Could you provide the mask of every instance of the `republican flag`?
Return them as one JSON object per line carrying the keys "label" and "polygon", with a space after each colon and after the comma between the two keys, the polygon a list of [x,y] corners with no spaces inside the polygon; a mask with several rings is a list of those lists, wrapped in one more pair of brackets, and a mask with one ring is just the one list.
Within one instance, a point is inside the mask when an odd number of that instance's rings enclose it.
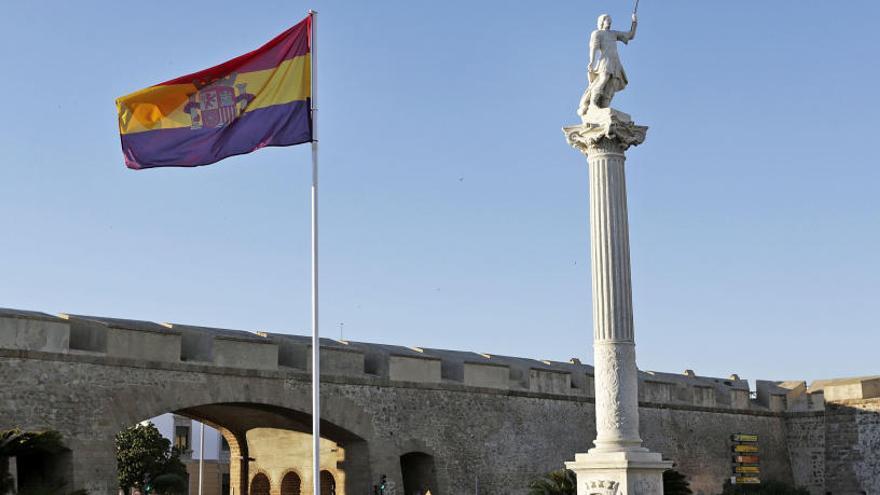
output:
{"label": "republican flag", "polygon": [[132,169],[160,167],[191,167],[211,164],[230,156],[248,153],[267,146],[289,146],[313,141],[311,110],[311,74],[312,20],[310,16],[258,49],[211,68],[143,89],[116,99],[123,154],[126,166]]}

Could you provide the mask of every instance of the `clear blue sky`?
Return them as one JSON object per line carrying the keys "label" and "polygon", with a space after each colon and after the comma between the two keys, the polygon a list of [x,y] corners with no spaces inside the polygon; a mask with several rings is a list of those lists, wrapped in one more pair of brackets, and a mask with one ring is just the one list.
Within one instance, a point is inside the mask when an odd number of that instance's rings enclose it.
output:
{"label": "clear blue sky", "polygon": [[[612,13],[616,28],[626,29],[631,2],[614,0],[531,2],[500,0],[426,2],[341,0],[236,2],[199,0],[184,2],[12,2],[0,17],[3,111],[0,152],[0,306],[305,334],[309,332],[309,147],[272,148],[203,168],[133,171],[123,168],[113,99],[137,89],[223,61],[260,45],[316,8],[321,12],[319,37],[322,158],[322,305],[324,334],[356,340],[437,347],[563,360],[576,356],[592,363],[586,160],[567,146],[559,127],[576,122],[575,108],[583,89],[588,39],[598,13]],[[643,0],[638,37],[620,52],[631,82],[614,104],[651,128],[646,144],[629,152],[628,170],[635,316],[640,368],[667,371],[695,368],[698,374],[786,379],[878,374],[880,261],[880,150],[878,142],[878,2]]]}

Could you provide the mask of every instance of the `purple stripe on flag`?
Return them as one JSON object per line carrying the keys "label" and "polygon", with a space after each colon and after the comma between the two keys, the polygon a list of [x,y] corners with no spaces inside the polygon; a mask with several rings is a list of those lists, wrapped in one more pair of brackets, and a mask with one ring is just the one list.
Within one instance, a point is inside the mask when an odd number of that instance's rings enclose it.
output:
{"label": "purple stripe on flag", "polygon": [[312,138],[309,100],[301,100],[285,104],[270,106],[245,113],[227,126],[209,129],[174,128],[121,135],[126,166],[133,169],[141,169],[159,167],[192,167],[211,164],[230,156],[247,153],[269,146],[287,146],[310,142]]}

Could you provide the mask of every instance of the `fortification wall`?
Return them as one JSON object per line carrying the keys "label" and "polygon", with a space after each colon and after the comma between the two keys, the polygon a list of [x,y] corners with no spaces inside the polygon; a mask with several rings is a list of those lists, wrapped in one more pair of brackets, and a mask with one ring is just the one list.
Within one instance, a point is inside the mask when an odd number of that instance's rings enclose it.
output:
{"label": "fortification wall", "polygon": [[793,477],[797,485],[808,489],[812,495],[825,495],[825,475],[826,471],[825,460],[825,411],[804,413],[793,413],[786,419],[786,442],[788,447]]}
{"label": "fortification wall", "polygon": [[[60,430],[70,444],[74,485],[100,493],[114,493],[113,435],[121,428],[165,412],[192,411],[209,404],[235,405],[234,425],[223,423],[224,417],[206,418],[231,430],[248,426],[242,421],[254,413],[252,425],[307,431],[310,406],[310,340],[306,337],[68,315],[62,317],[0,309],[0,423],[0,427],[49,428]],[[400,455],[420,451],[434,456],[441,494],[469,493],[478,481],[481,494],[525,494],[528,481],[589,449],[595,434],[593,371],[591,366],[464,352],[326,340],[322,342],[323,417],[328,423],[327,435],[344,446],[349,493],[361,493],[384,474],[401,487]],[[789,482],[806,480],[816,486],[827,479],[804,474],[830,435],[816,430],[824,412],[785,413],[786,391],[765,386],[768,407],[749,398],[748,384],[738,377],[717,378],[646,372],[640,374],[641,430],[645,445],[675,461],[679,470],[690,477],[695,494],[716,494],[731,471],[731,434],[742,432],[760,435],[762,478]],[[875,406],[859,404],[857,412],[835,411],[837,428],[857,432],[828,441],[831,459],[824,459],[822,473],[851,471],[862,487],[876,488],[878,430]],[[267,405],[288,413],[265,412]]]}
{"label": "fortification wall", "polygon": [[787,438],[795,480],[800,485],[810,489],[811,494],[822,495],[830,492],[835,495],[856,495],[880,493],[880,398],[848,400],[844,399],[827,403],[824,413],[791,414],[787,421]]}
{"label": "fortification wall", "polygon": [[[367,444],[371,470],[365,477],[376,481],[383,473],[401,485],[399,456],[414,451],[430,453],[436,460],[441,493],[463,493],[479,482],[483,494],[523,494],[528,481],[587,450],[595,434],[593,402],[588,398],[486,389],[477,390],[443,384],[342,380],[328,375],[323,386],[327,411],[323,416],[363,438]],[[122,359],[100,361],[91,356],[53,356],[24,352],[12,357],[5,351],[0,352],[0,381],[8,385],[1,397],[0,427],[51,428],[60,430],[73,450],[78,486],[85,486],[97,493],[113,493],[113,434],[121,428],[155,414],[214,401],[271,404],[307,412],[309,393],[308,376],[302,373],[266,372],[248,373],[224,371],[210,373],[195,364],[145,368]],[[730,467],[729,434],[743,430],[762,434],[769,457],[785,459],[785,444],[777,433],[782,427],[782,419],[776,415],[725,411],[682,406],[674,408],[642,405],[643,435],[648,446],[676,460],[681,470],[693,477],[695,493],[717,493]],[[786,461],[766,466],[767,475],[785,480],[792,478]]]}

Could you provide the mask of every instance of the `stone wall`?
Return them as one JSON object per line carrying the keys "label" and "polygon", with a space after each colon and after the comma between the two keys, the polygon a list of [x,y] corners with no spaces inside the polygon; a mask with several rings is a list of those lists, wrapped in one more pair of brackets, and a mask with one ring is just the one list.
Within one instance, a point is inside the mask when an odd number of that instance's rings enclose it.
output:
{"label": "stone wall", "polygon": [[[416,451],[434,456],[441,494],[463,493],[479,482],[482,494],[523,494],[529,480],[572,459],[575,453],[587,450],[595,433],[592,398],[494,389],[476,389],[450,384],[393,383],[379,378],[356,380],[327,376],[323,386],[324,419],[351,436],[351,441],[338,437],[344,445],[362,438],[365,449],[346,449],[346,456],[367,458],[366,468],[358,468],[354,458],[346,469],[367,469],[346,493],[355,493],[384,474],[401,487],[400,455]],[[63,433],[74,454],[75,486],[89,488],[95,493],[113,493],[113,434],[123,427],[164,412],[190,409],[206,404],[274,405],[293,412],[308,412],[310,386],[306,372],[212,369],[203,365],[144,363],[122,358],[0,351],[0,381],[6,385],[0,393],[0,427],[55,428]],[[648,446],[678,461],[681,470],[692,476],[696,493],[715,493],[729,470],[729,434],[739,431],[757,432],[766,438],[768,453],[784,452],[784,442],[773,432],[782,430],[781,416],[685,406],[667,407],[645,404],[642,408],[644,437]],[[792,479],[786,462],[768,465],[766,475],[785,480]]]}
{"label": "stone wall", "polygon": [[[0,310],[0,366],[0,428],[59,429],[71,449],[70,488],[89,488],[93,494],[115,493],[114,434],[122,428],[166,412],[178,412],[220,428],[238,458],[248,459],[247,432],[258,427],[308,432],[310,427],[310,339],[303,337],[69,315],[62,318],[22,311]],[[416,452],[434,457],[440,494],[470,493],[478,482],[481,495],[524,494],[529,481],[588,450],[595,435],[593,370],[591,366],[455,351],[324,340],[322,344],[322,433],[344,449],[346,459],[341,464],[348,494],[365,493],[382,475],[402,487],[400,456]],[[785,387],[765,387],[773,408],[749,400],[748,383],[738,377],[717,378],[642,371],[639,378],[641,433],[647,447],[675,461],[679,470],[690,477],[695,494],[716,494],[731,473],[731,433],[758,433],[762,452],[762,478],[852,490],[856,485],[877,494],[878,412],[873,402],[859,402],[828,412],[789,413],[773,410],[787,403]],[[234,481],[246,485],[248,464],[230,466]],[[818,452],[826,452],[821,464],[813,459]]]}
{"label": "stone wall", "polygon": [[732,475],[732,447],[731,434],[746,433],[758,435],[762,454],[761,459],[762,479],[792,483],[793,479],[786,447],[783,420],[779,416],[761,412],[727,412],[705,408],[699,409],[676,406],[666,407],[647,407],[643,405],[640,409],[641,428],[643,439],[649,448],[675,461],[675,469],[688,476],[693,492],[698,495],[712,495],[721,493],[722,485]]}
{"label": "stone wall", "polygon": [[806,413],[793,413],[786,419],[786,441],[788,448],[793,476],[797,485],[808,489],[812,495],[825,495],[825,411]]}
{"label": "stone wall", "polygon": [[843,400],[827,403],[825,412],[820,414],[795,414],[787,420],[788,440],[796,482],[809,488],[812,494],[855,495],[880,493],[880,399]]}

